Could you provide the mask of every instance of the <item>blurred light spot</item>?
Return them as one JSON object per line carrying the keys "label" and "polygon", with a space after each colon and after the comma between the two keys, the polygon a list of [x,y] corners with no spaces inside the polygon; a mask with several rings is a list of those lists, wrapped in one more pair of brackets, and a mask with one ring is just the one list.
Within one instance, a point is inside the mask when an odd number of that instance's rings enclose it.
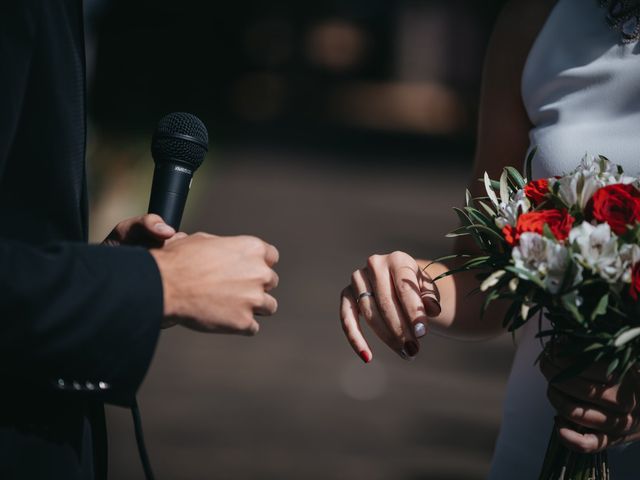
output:
{"label": "blurred light spot", "polygon": [[353,24],[340,19],[334,19],[318,24],[309,31],[306,44],[308,58],[314,65],[337,71],[351,70],[361,64],[367,49],[367,37],[364,30]]}
{"label": "blurred light spot", "polygon": [[343,391],[347,396],[356,400],[365,401],[374,399],[379,397],[386,391],[387,385],[387,374],[380,360],[366,365],[359,361],[355,360],[346,365],[340,376],[340,383]]}
{"label": "blurred light spot", "polygon": [[378,130],[399,131],[433,134],[451,134],[459,132],[466,127],[467,117],[463,102],[455,91],[442,84],[432,83],[357,83],[346,87],[338,88],[331,97],[330,108],[331,114],[339,120],[353,126]]}
{"label": "blurred light spot", "polygon": [[245,43],[248,56],[254,61],[265,67],[275,67],[280,66],[288,61],[291,57],[292,52],[293,36],[292,28],[290,24],[286,19],[280,18],[265,18],[260,20],[247,29],[245,36]]}
{"label": "blurred light spot", "polygon": [[284,105],[286,90],[284,79],[280,75],[269,73],[253,73],[241,77],[234,85],[232,93],[231,104],[232,109],[241,119],[252,121],[265,121],[273,119],[282,112]]}

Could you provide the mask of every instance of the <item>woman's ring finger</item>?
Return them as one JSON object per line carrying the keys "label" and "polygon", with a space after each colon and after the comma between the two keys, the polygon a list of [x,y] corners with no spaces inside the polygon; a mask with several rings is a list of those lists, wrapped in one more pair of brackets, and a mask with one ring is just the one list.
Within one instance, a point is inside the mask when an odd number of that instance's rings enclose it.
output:
{"label": "woman's ring finger", "polygon": [[360,301],[368,297],[374,297],[374,295],[373,293],[369,291],[364,291],[366,292],[361,293],[358,295],[356,300],[358,305],[359,305]]}

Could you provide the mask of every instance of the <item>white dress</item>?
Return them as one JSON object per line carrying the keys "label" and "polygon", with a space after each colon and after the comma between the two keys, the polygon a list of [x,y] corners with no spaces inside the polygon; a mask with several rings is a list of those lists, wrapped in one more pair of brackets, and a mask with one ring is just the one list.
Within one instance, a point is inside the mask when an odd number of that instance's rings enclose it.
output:
{"label": "white dress", "polygon": [[[537,154],[533,162],[533,178],[549,177],[571,171],[585,153],[602,154],[622,165],[629,174],[640,175],[640,47],[639,43],[623,44],[619,33],[609,28],[605,19],[606,11],[594,0],[559,0],[549,17],[529,53],[522,80],[522,95],[527,112],[534,127],[530,133],[531,146],[537,146]],[[490,480],[537,480],[553,425],[554,412],[546,397],[546,381],[534,363],[542,347],[535,337],[538,327],[534,321],[521,332],[506,392],[501,429],[496,445],[490,475]],[[640,442],[609,450],[613,480],[640,480]]]}

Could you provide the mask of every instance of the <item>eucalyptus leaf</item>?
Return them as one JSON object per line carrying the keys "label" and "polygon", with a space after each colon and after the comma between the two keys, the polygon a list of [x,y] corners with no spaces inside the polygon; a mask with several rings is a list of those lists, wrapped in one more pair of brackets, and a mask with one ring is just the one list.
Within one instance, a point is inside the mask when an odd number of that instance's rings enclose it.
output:
{"label": "eucalyptus leaf", "polygon": [[545,286],[541,279],[535,276],[526,270],[510,265],[510,266],[505,267],[505,271],[506,270],[517,275],[522,279],[527,280],[532,282],[544,290]]}
{"label": "eucalyptus leaf", "polygon": [[460,221],[462,226],[465,226],[473,223],[465,211],[457,207],[453,207],[454,212],[456,213],[459,218]]}
{"label": "eucalyptus leaf", "polygon": [[462,226],[450,232],[445,235],[445,238],[453,238],[461,236],[468,236],[473,234],[469,231],[469,226]]}
{"label": "eucalyptus leaf", "polygon": [[442,256],[432,260],[431,261],[423,270],[436,263],[442,262],[454,259],[463,258],[470,258],[471,256],[467,254],[452,254],[450,255]]}
{"label": "eucalyptus leaf", "polygon": [[483,225],[476,224],[469,227],[486,233],[488,234],[496,241],[498,245],[503,244],[505,243],[505,239],[498,233],[493,229],[484,225]]}
{"label": "eucalyptus leaf", "polygon": [[500,280],[507,272],[504,270],[499,270],[494,272],[485,279],[480,286],[480,291],[485,292],[490,288],[496,286]]}
{"label": "eucalyptus leaf", "polygon": [[584,348],[583,352],[589,352],[599,350],[606,347],[606,346],[599,342],[595,342],[591,344]]}
{"label": "eucalyptus leaf", "polygon": [[618,348],[626,344],[640,335],[640,327],[636,327],[625,331],[622,333],[615,339],[614,344],[615,347]]}
{"label": "eucalyptus leaf", "polygon": [[495,211],[489,206],[484,202],[479,200],[477,202],[485,211],[491,218],[495,218],[497,216],[497,212]]}
{"label": "eucalyptus leaf", "polygon": [[532,176],[532,166],[534,158],[536,155],[537,151],[537,147],[534,147],[529,153],[525,161],[525,167],[526,181],[531,181],[533,177]]}
{"label": "eucalyptus leaf", "polygon": [[553,241],[557,241],[556,237],[551,230],[548,224],[546,222],[543,226],[543,236],[548,239]]}
{"label": "eucalyptus leaf", "polygon": [[523,188],[526,184],[527,183],[520,173],[516,168],[509,166],[505,167],[505,168],[508,172],[510,176],[511,177],[518,188]]}
{"label": "eucalyptus leaf", "polygon": [[508,308],[503,320],[503,327],[508,327],[511,331],[510,325],[512,325],[516,318],[520,309],[521,301],[515,300]]}
{"label": "eucalyptus leaf", "polygon": [[487,217],[484,213],[477,209],[472,207],[465,207],[464,209],[470,219],[475,221],[475,223],[480,223],[490,228],[496,228],[493,218]]}
{"label": "eucalyptus leaf", "polygon": [[503,203],[508,203],[510,200],[510,191],[508,183],[508,173],[506,169],[502,173],[500,179],[500,198]]}
{"label": "eucalyptus leaf", "polygon": [[593,311],[591,315],[591,321],[593,322],[598,316],[606,314],[608,309],[609,301],[609,293],[605,293],[600,299],[596,307]]}
{"label": "eucalyptus leaf", "polygon": [[466,202],[466,206],[474,206],[474,200],[472,196],[470,191],[467,189],[466,188],[465,194]]}
{"label": "eucalyptus leaf", "polygon": [[575,300],[575,295],[563,295],[561,298],[562,305],[573,317],[578,323],[583,324],[584,322],[584,318],[582,314],[576,305]]}
{"label": "eucalyptus leaf", "polygon": [[499,202],[496,194],[492,187],[491,180],[487,172],[485,172],[484,177],[484,183],[487,194],[489,198],[495,206],[497,209],[499,206]]}
{"label": "eucalyptus leaf", "polygon": [[619,358],[614,358],[610,363],[607,368],[606,375],[609,376],[614,372],[620,363],[620,362]]}
{"label": "eucalyptus leaf", "polygon": [[486,311],[492,302],[499,299],[500,298],[500,294],[498,290],[491,290],[486,296],[481,307],[481,318],[483,318],[486,312]]}
{"label": "eucalyptus leaf", "polygon": [[433,279],[433,282],[436,282],[442,279],[455,274],[470,270],[470,268],[466,266],[463,265],[463,266],[451,269],[445,272],[444,272]]}

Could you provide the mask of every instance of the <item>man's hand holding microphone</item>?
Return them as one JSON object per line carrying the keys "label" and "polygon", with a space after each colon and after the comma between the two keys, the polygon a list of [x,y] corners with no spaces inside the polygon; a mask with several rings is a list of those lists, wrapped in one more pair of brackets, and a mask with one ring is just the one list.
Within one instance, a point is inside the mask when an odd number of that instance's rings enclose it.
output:
{"label": "man's hand holding microphone", "polygon": [[174,113],[166,116],[160,121],[152,142],[152,151],[156,164],[152,191],[148,214],[120,222],[103,242],[109,245],[135,245],[148,247],[157,264],[162,278],[164,307],[164,327],[180,324],[188,328],[202,332],[255,335],[260,327],[254,316],[273,315],[279,304],[268,292],[278,285],[278,276],[273,269],[279,258],[279,252],[275,247],[254,236],[221,237],[205,233],[188,234],[178,231],[193,173],[201,164],[207,151],[208,135],[205,127],[195,116],[182,113]]}

